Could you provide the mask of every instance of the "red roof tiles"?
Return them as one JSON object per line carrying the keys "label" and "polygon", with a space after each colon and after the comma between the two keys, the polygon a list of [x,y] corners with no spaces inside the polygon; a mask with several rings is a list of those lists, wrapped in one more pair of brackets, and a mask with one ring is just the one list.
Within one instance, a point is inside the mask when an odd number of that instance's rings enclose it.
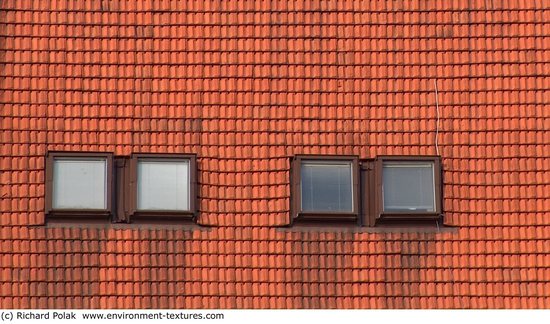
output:
{"label": "red roof tiles", "polygon": [[[1,2],[1,127],[0,308],[203,308],[266,307],[295,308],[550,308],[550,255],[547,248],[550,237],[550,99],[550,22],[550,5],[545,1],[446,1],[225,1],[9,1]],[[380,155],[434,155],[438,148],[443,160],[445,223],[456,228],[426,233],[413,230],[386,232],[370,228],[277,229],[289,223],[289,158],[297,154],[344,154],[370,158]],[[88,225],[44,227],[44,157],[47,150],[103,151],[125,156],[134,152],[198,153],[201,224],[208,228],[125,227]]]}

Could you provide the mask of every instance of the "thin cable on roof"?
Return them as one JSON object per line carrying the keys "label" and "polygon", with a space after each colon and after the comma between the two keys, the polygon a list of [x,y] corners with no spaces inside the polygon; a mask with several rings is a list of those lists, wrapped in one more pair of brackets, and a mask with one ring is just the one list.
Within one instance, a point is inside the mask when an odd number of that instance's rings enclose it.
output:
{"label": "thin cable on roof", "polygon": [[434,79],[435,94],[436,108],[437,119],[436,122],[436,126],[435,143],[436,153],[439,157],[440,154],[439,151],[438,140],[439,132],[440,114],[439,105],[438,94],[437,79]]}

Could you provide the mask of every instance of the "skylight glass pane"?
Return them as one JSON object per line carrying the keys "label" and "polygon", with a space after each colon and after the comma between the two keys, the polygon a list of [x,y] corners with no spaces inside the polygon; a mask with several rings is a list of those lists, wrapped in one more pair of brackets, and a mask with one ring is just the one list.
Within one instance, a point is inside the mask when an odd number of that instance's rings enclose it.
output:
{"label": "skylight glass pane", "polygon": [[106,167],[107,163],[105,159],[80,159],[62,158],[54,160],[53,171],[53,198],[52,205],[54,209],[107,209]]}
{"label": "skylight glass pane", "polygon": [[352,175],[352,165],[348,162],[303,162],[301,168],[301,185],[302,211],[337,212],[353,212]]}
{"label": "skylight glass pane", "polygon": [[185,160],[175,161],[158,161],[138,160],[138,189],[137,206],[139,210],[163,210],[184,211],[189,210],[190,193],[189,192],[190,185],[189,168],[189,161]]}
{"label": "skylight glass pane", "polygon": [[383,166],[383,199],[384,211],[403,211],[426,212],[435,212],[434,168],[433,163],[412,163],[386,162]]}

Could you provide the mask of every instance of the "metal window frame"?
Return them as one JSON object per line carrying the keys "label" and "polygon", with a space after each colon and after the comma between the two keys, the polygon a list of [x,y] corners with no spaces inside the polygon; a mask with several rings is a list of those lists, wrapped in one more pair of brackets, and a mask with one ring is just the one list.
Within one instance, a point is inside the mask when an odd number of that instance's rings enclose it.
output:
{"label": "metal window frame", "polygon": [[[439,219],[442,214],[442,177],[441,160],[439,156],[378,156],[375,161],[375,182],[374,195],[370,194],[370,198],[375,202],[374,211],[374,215],[370,215],[375,219],[371,219],[371,223],[381,220],[430,220]],[[428,162],[433,164],[434,178],[434,204],[435,209],[433,212],[421,211],[385,211],[383,203],[383,170],[385,162],[406,163],[424,163]]]}
{"label": "metal window frame", "polygon": [[[359,159],[357,156],[339,155],[297,155],[291,160],[291,204],[290,208],[291,212],[290,223],[297,222],[334,222],[361,223],[360,214],[360,202]],[[317,162],[321,163],[340,162],[345,162],[350,163],[352,170],[351,174],[352,178],[352,202],[353,208],[352,212],[336,212],[314,211],[302,211],[301,182],[302,175],[301,172],[303,162]]]}
{"label": "metal window frame", "polygon": [[[128,207],[124,213],[124,221],[129,222],[135,222],[156,220],[177,221],[196,221],[198,215],[197,210],[198,203],[197,198],[197,163],[195,154],[166,154],[144,153],[136,153],[131,155],[128,165],[126,179],[124,203]],[[168,161],[185,160],[189,160],[189,210],[144,210],[138,209],[138,166],[139,160]]]}
{"label": "metal window frame", "polygon": [[[113,217],[114,201],[114,173],[113,154],[102,152],[67,152],[51,151],[46,154],[45,181],[45,209],[46,219],[50,220],[57,219],[84,219],[108,221]],[[54,163],[57,158],[64,158],[69,159],[71,158],[84,160],[101,158],[106,160],[106,209],[93,209],[53,208],[53,195]]]}

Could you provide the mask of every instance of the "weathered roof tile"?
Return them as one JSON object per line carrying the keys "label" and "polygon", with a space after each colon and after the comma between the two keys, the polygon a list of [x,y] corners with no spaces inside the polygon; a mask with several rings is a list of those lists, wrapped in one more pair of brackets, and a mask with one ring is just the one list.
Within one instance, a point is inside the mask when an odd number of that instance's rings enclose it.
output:
{"label": "weathered roof tile", "polygon": [[[380,308],[518,308],[549,307],[550,258],[545,249],[550,233],[548,185],[544,180],[550,178],[550,144],[546,125],[550,123],[548,57],[550,46],[547,22],[548,8],[534,2],[516,0],[497,5],[485,1],[455,2],[414,1],[404,4],[391,1],[270,2],[270,8],[260,1],[211,2],[142,0],[101,3],[93,1],[3,1],[4,19],[1,138],[0,303],[5,308],[165,308],[267,307]],[[445,224],[458,227],[457,231],[429,233],[382,233],[361,229],[274,229],[288,224],[290,157],[297,154],[350,154],[369,159],[381,154],[437,154],[443,157]],[[212,227],[184,229],[115,228],[33,226],[44,224],[44,155],[51,150],[104,151],[126,156],[136,152],[197,153],[199,162],[200,224]]]}

